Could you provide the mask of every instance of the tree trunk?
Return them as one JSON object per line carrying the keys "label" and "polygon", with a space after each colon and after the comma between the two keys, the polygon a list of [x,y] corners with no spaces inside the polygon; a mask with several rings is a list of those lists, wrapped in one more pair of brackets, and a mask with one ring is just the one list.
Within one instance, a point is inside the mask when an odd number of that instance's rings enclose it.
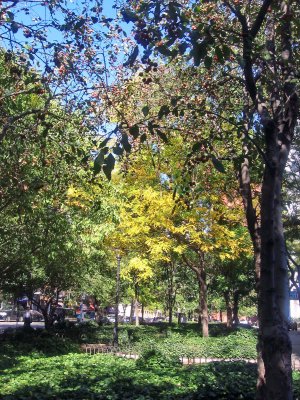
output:
{"label": "tree trunk", "polygon": [[131,304],[130,313],[129,322],[131,323],[133,322],[134,310],[134,299],[131,299]]}
{"label": "tree trunk", "polygon": [[200,277],[201,281],[201,290],[202,294],[201,299],[201,313],[202,333],[203,337],[208,337],[209,335],[208,320],[208,314],[207,293],[206,274],[204,270],[205,269],[201,269]]}
{"label": "tree trunk", "polygon": [[41,307],[41,312],[44,318],[45,329],[48,330],[52,328],[54,323],[54,318],[52,310],[52,308],[50,308],[50,312],[48,312],[48,307],[42,308]]}
{"label": "tree trunk", "polygon": [[202,325],[202,333],[203,337],[209,337],[208,322],[208,316],[207,293],[207,288],[206,279],[205,264],[204,253],[199,250],[196,252],[199,258],[199,265],[195,265],[190,262],[184,255],[182,256],[184,261],[189,268],[195,273],[197,279],[199,290],[199,319],[198,317],[199,331]]}
{"label": "tree trunk", "polygon": [[207,294],[206,274],[203,268],[200,268],[197,274],[198,285],[199,289],[199,319],[202,329],[202,336],[204,337],[208,337],[209,335],[208,324],[208,315]]}
{"label": "tree trunk", "polygon": [[141,318],[142,322],[144,322],[144,305],[142,302],[141,315],[142,313]]}
{"label": "tree trunk", "polygon": [[139,312],[138,303],[139,305],[138,300],[138,286],[136,283],[135,288],[135,308],[134,306],[135,310],[135,326],[139,326]]}
{"label": "tree trunk", "polygon": [[[261,8],[260,13],[250,31],[247,23],[241,14],[236,14],[241,24],[244,35],[243,50],[245,87],[260,117],[260,122],[263,127],[265,149],[261,151],[265,163],[260,207],[261,213],[261,263],[258,292],[259,296],[258,306],[259,326],[259,349],[262,353],[265,371],[265,382],[261,381],[257,394],[260,400],[292,400],[291,357],[291,346],[286,322],[289,314],[288,307],[288,293],[286,260],[281,215],[281,193],[282,177],[292,142],[299,112],[299,98],[298,89],[295,82],[296,66],[293,60],[293,52],[297,50],[292,45],[292,19],[296,18],[290,7],[292,2],[286,1],[273,2],[283,15],[275,21],[275,13],[266,18],[269,2],[265,2]],[[275,72],[274,77],[265,92],[270,98],[261,98],[262,91],[258,90],[254,75],[253,61],[251,57],[253,53],[253,44],[262,24],[265,18],[266,48],[270,56],[270,63]],[[247,219],[249,231],[252,237],[253,228]]]}
{"label": "tree trunk", "polygon": [[171,325],[172,325],[173,319],[173,308],[170,304],[169,310],[169,314],[168,312],[169,317],[169,321],[168,324]]}
{"label": "tree trunk", "polygon": [[259,299],[260,319],[259,335],[263,359],[265,367],[266,399],[292,399],[291,358],[291,347],[286,320],[287,316],[286,299],[286,277],[287,271],[285,267],[281,248],[277,249],[283,237],[281,217],[281,195],[280,160],[275,122],[271,120],[265,125],[266,149],[266,163],[262,188],[261,213],[261,269]]}
{"label": "tree trunk", "polygon": [[180,312],[178,312],[178,325],[182,324],[181,323],[181,319],[182,313]]}
{"label": "tree trunk", "polygon": [[168,312],[169,320],[168,324],[171,325],[172,323],[172,318],[174,302],[174,270],[173,265],[171,262],[169,274],[168,294]]}
{"label": "tree trunk", "polygon": [[227,321],[226,325],[228,328],[232,328],[233,323],[232,312],[232,308],[230,299],[230,295],[229,290],[228,290],[224,292],[224,298],[226,306]]}
{"label": "tree trunk", "polygon": [[233,322],[236,325],[240,324],[239,323],[239,319],[238,315],[239,309],[239,295],[240,295],[239,291],[234,291],[233,300],[233,310],[232,308]]}
{"label": "tree trunk", "polygon": [[[239,173],[240,192],[241,192],[246,218],[248,228],[253,246],[254,258],[254,263],[256,278],[256,290],[259,294],[260,283],[261,263],[261,241],[260,222],[253,204],[253,192],[252,192],[250,175],[248,153],[249,152],[246,134],[243,138],[243,147],[244,159],[241,165]],[[265,371],[264,364],[262,357],[262,349],[261,340],[259,334],[257,346],[257,400],[264,400],[266,395],[265,391],[266,389]],[[244,126],[245,130],[248,134],[248,105],[245,106],[244,117],[245,121]],[[258,320],[260,320],[260,304],[258,304]]]}
{"label": "tree trunk", "polygon": [[136,297],[135,302],[135,326],[139,326],[139,314],[138,301]]}

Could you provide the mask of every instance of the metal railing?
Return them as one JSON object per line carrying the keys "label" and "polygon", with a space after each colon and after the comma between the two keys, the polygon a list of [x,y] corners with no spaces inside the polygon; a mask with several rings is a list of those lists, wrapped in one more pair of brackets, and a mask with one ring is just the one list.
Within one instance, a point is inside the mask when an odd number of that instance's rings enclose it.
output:
{"label": "metal railing", "polygon": [[[98,343],[100,344],[85,344],[81,345],[82,350],[87,354],[91,355],[100,354],[112,354],[119,357],[134,359],[138,359],[140,356],[129,349],[122,349],[118,347],[106,344]],[[182,365],[194,365],[205,364],[213,362],[244,362],[254,364],[258,361],[254,359],[234,358],[223,358],[201,357],[196,357],[180,356],[179,359]],[[296,357],[292,357],[292,370],[300,370],[300,359]]]}

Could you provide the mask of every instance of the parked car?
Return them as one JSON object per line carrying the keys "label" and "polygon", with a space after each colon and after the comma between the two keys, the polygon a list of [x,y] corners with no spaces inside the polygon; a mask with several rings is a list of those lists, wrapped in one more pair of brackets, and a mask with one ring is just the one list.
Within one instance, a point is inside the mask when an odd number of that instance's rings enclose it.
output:
{"label": "parked car", "polygon": [[4,311],[0,311],[0,320],[7,320],[8,314],[8,313]]}
{"label": "parked car", "polygon": [[101,316],[99,319],[99,324],[103,325],[110,324],[114,322],[114,319],[112,322],[111,318],[108,318],[108,316]]}
{"label": "parked car", "polygon": [[[138,317],[139,323],[140,324],[142,324],[144,322],[142,317]],[[135,323],[136,322],[136,318],[137,317],[133,316],[132,321],[132,323]]]}
{"label": "parked car", "polygon": [[31,310],[32,320],[34,322],[39,322],[44,320],[43,314],[36,310]]}
{"label": "parked car", "polygon": [[115,321],[115,315],[111,314],[109,314],[107,315],[107,319],[108,319],[110,323],[114,323]]}
{"label": "parked car", "polygon": [[165,320],[165,318],[161,317],[154,317],[153,320],[154,323],[164,322]]}

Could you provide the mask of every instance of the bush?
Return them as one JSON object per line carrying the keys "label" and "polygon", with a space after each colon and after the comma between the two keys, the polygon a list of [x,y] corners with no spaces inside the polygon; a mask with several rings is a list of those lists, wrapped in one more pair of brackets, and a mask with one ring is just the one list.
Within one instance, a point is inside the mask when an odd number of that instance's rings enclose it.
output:
{"label": "bush", "polygon": [[[200,353],[215,358],[218,354],[225,355],[250,355],[255,350],[256,330],[239,329],[228,332],[222,337],[219,333],[216,337],[202,338],[193,328],[187,327],[183,328],[161,329],[157,327],[120,327],[120,342],[127,346],[129,341],[142,356],[137,361],[120,358],[110,355],[100,355],[90,356],[79,352],[79,344],[86,333],[88,340],[101,338],[102,343],[112,337],[112,327],[99,327],[91,323],[67,327],[61,326],[59,332],[57,328],[51,332],[39,331],[26,332],[13,330],[5,335],[5,340],[1,343],[0,374],[1,400],[11,400],[15,399],[32,400],[53,399],[57,400],[78,399],[92,400],[155,399],[167,400],[171,399],[184,400],[202,399],[235,400],[240,399],[255,400],[256,365],[243,362],[216,362],[203,365],[182,366],[179,362],[179,355],[189,353],[193,356]],[[300,391],[300,372],[293,373],[295,398]],[[69,339],[73,335],[77,339],[73,342]]]}
{"label": "bush", "polygon": [[136,366],[141,369],[152,369],[157,371],[160,369],[168,369],[181,366],[179,358],[173,355],[166,356],[162,351],[155,349],[151,349],[146,351],[145,351],[137,361]]}
{"label": "bush", "polygon": [[[138,400],[145,399],[152,400],[156,399],[167,400],[173,399],[182,400],[194,400],[198,399],[209,400],[215,399],[222,400],[235,400],[240,399],[255,400],[256,365],[241,362],[235,363],[214,363],[198,366],[182,367],[177,362],[166,361],[160,352],[147,352],[142,359],[137,361],[120,358],[108,355],[89,356],[84,354],[69,354],[58,356],[45,356],[41,354],[33,356],[20,356],[15,358],[14,363],[3,368],[0,373],[1,400],[8,400],[18,399],[27,400],[40,400],[49,399],[56,400],[77,399],[86,400],[107,399],[111,400],[124,399]],[[295,400],[297,397],[296,392],[299,388],[300,374],[294,372],[295,390]]]}
{"label": "bush", "polygon": [[2,338],[2,344],[1,348],[2,354],[8,357],[16,357],[22,355],[26,355],[38,353],[48,355],[58,355],[77,352],[79,351],[79,346],[67,338],[58,336],[54,332],[50,332],[43,330],[29,330],[16,329],[5,332],[5,334]]}

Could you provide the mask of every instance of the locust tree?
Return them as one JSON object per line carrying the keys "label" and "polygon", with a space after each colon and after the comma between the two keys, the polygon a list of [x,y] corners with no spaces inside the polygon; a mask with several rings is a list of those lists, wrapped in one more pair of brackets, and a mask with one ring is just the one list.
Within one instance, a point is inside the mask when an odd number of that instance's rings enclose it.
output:
{"label": "locust tree", "polygon": [[[214,167],[208,164],[199,166],[198,171],[194,173],[193,191],[187,203],[186,198],[178,199],[174,194],[174,188],[171,179],[172,175],[181,174],[182,154],[178,149],[184,149],[183,141],[175,138],[174,143],[166,145],[161,142],[159,154],[156,147],[147,146],[141,147],[127,159],[126,173],[123,179],[124,197],[120,215],[120,223],[117,228],[114,241],[128,254],[139,255],[131,264],[137,266],[131,269],[136,277],[138,271],[143,275],[147,272],[148,276],[154,275],[156,270],[172,263],[175,258],[181,259],[181,264],[192,270],[198,284],[199,308],[199,324],[204,336],[208,336],[207,279],[207,275],[214,274],[213,266],[208,268],[207,260],[210,255],[214,254],[216,262],[228,259],[239,259],[240,253],[247,252],[247,233],[237,235],[235,228],[242,223],[241,215],[241,204],[230,207],[226,204],[223,178],[227,178],[215,170],[211,174],[207,174],[207,168],[210,172]],[[166,157],[170,160],[157,168],[157,163]],[[215,177],[209,183],[207,177],[211,175]],[[143,266],[139,270],[138,265]]]}

